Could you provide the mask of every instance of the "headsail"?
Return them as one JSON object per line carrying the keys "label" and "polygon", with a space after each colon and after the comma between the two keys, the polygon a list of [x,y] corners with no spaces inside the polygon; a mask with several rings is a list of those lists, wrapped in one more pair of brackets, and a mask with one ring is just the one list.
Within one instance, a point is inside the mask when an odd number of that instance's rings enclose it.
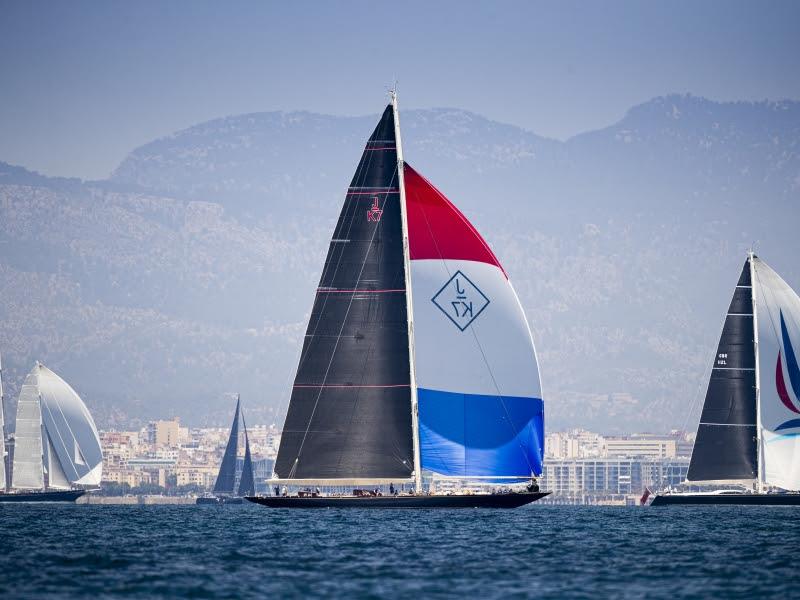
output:
{"label": "headsail", "polygon": [[244,418],[242,414],[242,423],[244,432],[245,446],[245,452],[241,474],[238,487],[238,496],[255,496],[255,487],[253,469],[252,458],[249,443],[249,438]]}
{"label": "headsail", "polygon": [[238,444],[240,409],[240,399],[237,395],[237,402],[234,417],[224,455],[213,491],[222,494],[234,494],[235,489],[236,469],[236,465],[238,450]]}
{"label": "headsail", "polygon": [[35,370],[41,406],[42,422],[64,476],[71,484],[90,487],[98,487],[102,478],[102,451],[98,432],[92,417],[83,401],[73,389],[55,373],[43,365],[37,363]]}
{"label": "headsail", "polygon": [[543,405],[538,367],[529,326],[518,298],[497,258],[477,231],[461,212],[427,180],[405,164],[405,186],[413,292],[414,338],[422,468],[442,475],[494,479],[530,477],[541,473],[543,452]]}
{"label": "headsail", "polygon": [[800,490],[800,365],[800,299],[795,291],[773,270],[764,261],[754,257],[754,284],[758,321],[758,337],[760,380],[760,404],[761,437],[765,483],[789,490]]}
{"label": "headsail", "polygon": [[42,422],[41,405],[37,386],[38,364],[27,376],[22,386],[17,406],[12,477],[12,488],[39,490],[44,488],[43,463]]}
{"label": "headsail", "polygon": [[70,483],[65,473],[51,440],[47,435],[47,449],[45,465],[47,473],[47,489],[70,489]]}
{"label": "headsail", "polygon": [[394,480],[411,478],[413,470],[410,373],[404,259],[397,156],[393,110],[390,104],[369,139],[347,193],[330,245],[305,337],[274,471],[280,479],[309,480]]}
{"label": "headsail", "polygon": [[755,342],[750,259],[744,265],[726,316],[722,333],[715,356],[696,439],[686,480],[696,482],[750,482],[758,477],[756,417]]}

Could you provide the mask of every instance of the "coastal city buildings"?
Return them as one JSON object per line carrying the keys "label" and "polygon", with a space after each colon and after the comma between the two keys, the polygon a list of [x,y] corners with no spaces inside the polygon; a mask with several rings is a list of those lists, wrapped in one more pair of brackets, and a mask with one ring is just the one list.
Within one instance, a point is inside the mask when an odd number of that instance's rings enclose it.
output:
{"label": "coastal city buildings", "polygon": [[608,436],[577,429],[564,432],[554,432],[546,436],[544,468],[540,484],[543,489],[550,490],[554,493],[542,501],[550,503],[573,504],[635,504],[646,487],[655,490],[678,485],[686,479],[694,438],[690,435],[675,431],[667,435],[639,434]]}
{"label": "coastal city buildings", "polygon": [[[605,435],[580,429],[567,430],[546,435],[544,469],[540,482],[540,488],[554,492],[543,501],[552,503],[591,504],[631,504],[636,502],[646,487],[654,490],[677,485],[685,480],[694,437],[677,431],[666,435],[641,434]],[[213,488],[227,441],[229,428],[191,428],[182,426],[179,419],[154,421],[138,431],[101,431],[104,460],[104,487],[112,492],[201,494]],[[280,432],[276,427],[256,426],[248,429],[257,492],[266,493],[280,441]],[[457,484],[451,481],[437,481],[433,484],[443,489]],[[243,458],[239,457],[238,466],[240,470]]]}
{"label": "coastal city buildings", "polygon": [[[139,431],[101,431],[100,436],[104,454],[103,487],[109,492],[200,494],[213,488],[225,448],[229,432],[229,428],[190,428],[181,426],[179,418],[169,420],[153,421]],[[280,439],[280,432],[273,427],[257,426],[248,429],[257,492],[266,492],[266,480],[270,477]],[[242,456],[237,467],[241,470]]]}

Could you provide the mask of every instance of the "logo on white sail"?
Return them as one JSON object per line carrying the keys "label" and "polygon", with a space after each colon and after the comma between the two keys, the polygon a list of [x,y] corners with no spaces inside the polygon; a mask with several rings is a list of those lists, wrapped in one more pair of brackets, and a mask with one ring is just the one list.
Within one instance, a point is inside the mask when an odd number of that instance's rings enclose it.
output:
{"label": "logo on white sail", "polygon": [[463,332],[480,314],[486,307],[490,301],[476,285],[460,271],[457,271],[432,298],[432,302]]}

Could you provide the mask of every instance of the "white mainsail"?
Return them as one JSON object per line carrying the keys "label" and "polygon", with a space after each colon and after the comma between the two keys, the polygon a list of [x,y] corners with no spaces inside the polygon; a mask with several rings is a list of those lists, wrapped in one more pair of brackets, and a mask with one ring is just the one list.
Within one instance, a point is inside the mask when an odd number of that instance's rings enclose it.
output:
{"label": "white mainsail", "polygon": [[12,479],[12,488],[40,490],[44,488],[43,464],[42,427],[41,405],[38,391],[37,378],[38,364],[26,378],[20,393],[17,408]]}
{"label": "white mainsail", "polygon": [[758,355],[760,387],[759,407],[761,428],[760,443],[761,461],[763,468],[762,479],[764,483],[788,490],[800,490],[800,371],[797,353],[800,349],[800,297],[778,274],[759,258],[753,257],[754,279],[753,284],[757,314]]}

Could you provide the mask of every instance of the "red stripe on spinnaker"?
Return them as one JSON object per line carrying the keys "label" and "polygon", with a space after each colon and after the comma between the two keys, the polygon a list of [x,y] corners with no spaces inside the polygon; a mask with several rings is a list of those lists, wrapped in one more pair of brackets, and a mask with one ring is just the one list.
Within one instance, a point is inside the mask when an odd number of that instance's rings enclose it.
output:
{"label": "red stripe on spinnaker", "polygon": [[496,266],[505,274],[503,267],[486,242],[464,215],[435,187],[406,163],[404,169],[410,258],[414,260],[419,259],[434,259],[467,260],[482,262]]}
{"label": "red stripe on spinnaker", "polygon": [[781,352],[779,351],[776,367],[776,386],[779,397],[784,405],[792,412],[800,414],[800,410],[795,407],[790,399],[783,375],[783,371],[781,357]]}

